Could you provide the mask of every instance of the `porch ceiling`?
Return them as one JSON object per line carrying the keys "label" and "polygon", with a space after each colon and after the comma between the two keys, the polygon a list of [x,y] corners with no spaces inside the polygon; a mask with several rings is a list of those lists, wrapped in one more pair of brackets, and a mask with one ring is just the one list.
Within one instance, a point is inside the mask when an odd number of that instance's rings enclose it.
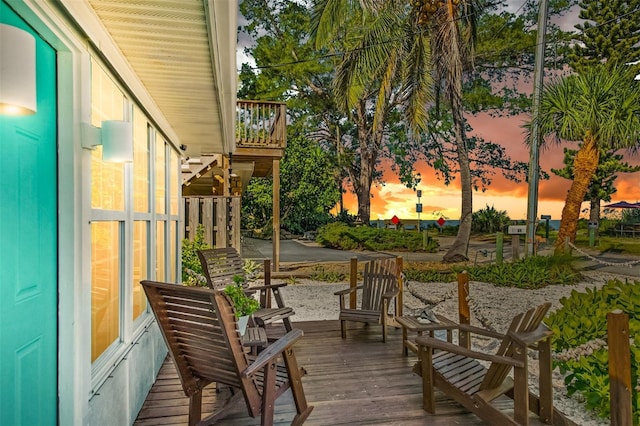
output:
{"label": "porch ceiling", "polygon": [[[113,41],[179,139],[173,143],[187,145],[186,155],[192,157],[210,153],[227,153],[235,151],[235,137],[234,128],[236,95],[236,63],[235,58],[236,40],[237,0],[218,1],[210,0],[89,0],[88,4],[97,20]],[[76,0],[62,0],[73,9],[78,8]]]}

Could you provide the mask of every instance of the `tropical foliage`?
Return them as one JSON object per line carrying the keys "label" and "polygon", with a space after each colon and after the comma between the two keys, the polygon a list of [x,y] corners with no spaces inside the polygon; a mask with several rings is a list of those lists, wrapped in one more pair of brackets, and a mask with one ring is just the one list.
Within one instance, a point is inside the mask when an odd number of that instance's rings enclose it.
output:
{"label": "tropical foliage", "polygon": [[617,65],[597,65],[581,73],[554,80],[545,86],[537,121],[541,134],[555,136],[547,142],[578,141],[583,142],[576,154],[573,166],[574,179],[566,197],[556,247],[557,251],[563,249],[565,239],[575,240],[580,208],[592,179],[598,167],[601,150],[615,150],[624,148],[637,149],[640,138],[640,85],[634,80],[635,74],[632,69]]}
{"label": "tropical foliage", "polygon": [[[556,353],[555,361],[564,375],[568,396],[578,392],[584,396],[585,405],[603,417],[608,417],[610,413],[610,391],[608,369],[607,324],[607,314],[615,309],[619,309],[629,315],[629,336],[631,347],[631,366],[637,366],[640,362],[640,281],[628,282],[615,279],[607,282],[604,286],[598,289],[588,289],[584,292],[572,291],[571,295],[560,300],[562,307],[551,314],[545,322],[554,332],[553,346]],[[631,368],[633,416],[636,426],[640,420],[640,376],[637,368]]]}
{"label": "tropical foliage", "polygon": [[380,229],[367,226],[350,226],[341,222],[337,222],[321,227],[318,231],[316,241],[326,247],[347,250],[353,250],[357,249],[364,250],[383,251],[381,250],[418,251],[435,252],[438,248],[438,244],[435,239],[427,238],[420,232],[414,231],[406,231],[399,229]]}
{"label": "tropical foliage", "polygon": [[503,232],[505,228],[509,223],[511,221],[506,211],[501,211],[497,210],[492,206],[487,205],[484,209],[479,210],[473,213],[472,220],[472,232],[479,233],[490,233]]}
{"label": "tropical foliage", "polygon": [[[288,145],[281,163],[280,176],[281,184],[280,201],[281,226],[290,232],[297,234],[316,229],[332,220],[330,211],[338,202],[340,194],[333,175],[334,169],[329,154],[303,135],[299,125],[291,125],[289,129]],[[263,235],[269,235],[271,227],[273,186],[271,178],[253,178],[243,195],[242,210],[243,227],[261,231]]]}

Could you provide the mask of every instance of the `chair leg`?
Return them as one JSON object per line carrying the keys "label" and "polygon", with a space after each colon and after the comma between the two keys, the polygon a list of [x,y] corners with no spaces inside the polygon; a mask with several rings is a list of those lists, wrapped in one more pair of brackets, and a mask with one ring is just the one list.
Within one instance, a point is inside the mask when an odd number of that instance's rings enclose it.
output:
{"label": "chair leg", "polygon": [[189,413],[188,418],[189,426],[195,426],[199,422],[201,418],[202,400],[202,392],[200,389],[197,393],[193,394],[189,397]]}
{"label": "chair leg", "polygon": [[513,371],[514,379],[514,386],[513,390],[514,398],[514,419],[517,424],[527,426],[529,419],[529,400],[528,377],[528,363],[527,350],[526,346],[516,345],[514,343],[513,356],[516,360],[523,362],[523,367],[515,367]]}
{"label": "chair leg", "polygon": [[302,424],[312,411],[313,407],[308,405],[301,380],[301,375],[293,349],[294,348],[289,348],[282,353],[287,370],[291,389],[297,413],[293,421],[293,424]]}
{"label": "chair leg", "polygon": [[277,372],[277,368],[275,359],[272,359],[264,368],[263,390],[261,414],[261,426],[269,426],[273,425],[273,420],[275,408],[276,378]]}
{"label": "chair leg", "polygon": [[381,314],[382,329],[383,343],[386,343],[387,337],[387,330],[388,308],[388,304],[387,300],[383,300],[383,310]]}
{"label": "chair leg", "polygon": [[421,365],[421,371],[423,387],[423,409],[431,414],[435,414],[435,405],[433,369],[433,349],[428,347],[419,346],[418,351],[418,358]]}
{"label": "chair leg", "polygon": [[539,342],[539,401],[540,401],[538,414],[541,420],[546,423],[552,423],[553,415],[553,397],[552,374],[551,343],[549,338]]}
{"label": "chair leg", "polygon": [[341,332],[342,339],[346,339],[346,321],[344,320],[340,320]]}

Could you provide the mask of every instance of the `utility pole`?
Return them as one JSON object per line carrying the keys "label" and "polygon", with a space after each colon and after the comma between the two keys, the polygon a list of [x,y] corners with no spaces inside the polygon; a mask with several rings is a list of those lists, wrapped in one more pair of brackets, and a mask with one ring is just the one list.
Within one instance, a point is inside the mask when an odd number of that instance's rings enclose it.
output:
{"label": "utility pole", "polygon": [[530,256],[534,255],[536,221],[537,221],[538,188],[539,184],[539,143],[540,139],[538,119],[543,86],[544,70],[544,62],[546,42],[546,33],[548,14],[548,0],[540,0],[538,20],[538,30],[535,60],[533,96],[532,123],[530,146],[530,160],[528,174],[528,180],[529,188],[528,193],[527,216],[526,245],[526,256]]}

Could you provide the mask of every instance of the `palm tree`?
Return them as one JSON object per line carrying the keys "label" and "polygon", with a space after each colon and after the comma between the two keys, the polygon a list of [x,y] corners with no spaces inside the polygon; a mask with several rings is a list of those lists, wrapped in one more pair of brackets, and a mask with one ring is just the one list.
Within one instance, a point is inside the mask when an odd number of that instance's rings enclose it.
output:
{"label": "palm tree", "polygon": [[[338,106],[356,125],[355,139],[358,145],[357,155],[352,157],[358,161],[356,166],[348,169],[349,176],[358,200],[358,218],[367,224],[370,216],[371,189],[380,153],[387,137],[387,126],[390,115],[398,106],[404,105],[408,120],[415,128],[426,125],[426,105],[432,92],[431,75],[424,69],[430,69],[427,39],[419,34],[408,23],[403,2],[336,0],[317,0],[314,4],[312,18],[312,36],[319,48],[326,48],[340,56],[333,83],[333,96]],[[412,84],[400,85],[410,75]]]}
{"label": "palm tree", "polygon": [[637,152],[640,147],[640,81],[634,80],[635,74],[631,68],[624,65],[607,65],[601,64],[588,69],[581,73],[558,79],[545,86],[537,120],[541,135],[554,135],[553,142],[578,141],[582,142],[575,156],[573,167],[574,176],[563,207],[558,238],[556,242],[556,251],[562,251],[565,239],[575,241],[580,209],[591,180],[597,170],[601,149],[614,150],[626,148]]}
{"label": "palm tree", "polygon": [[[385,95],[395,90],[402,95],[401,100],[406,107],[406,116],[415,136],[426,129],[428,101],[435,98],[442,94],[452,112],[462,195],[460,225],[456,239],[443,259],[447,263],[466,259],[472,220],[472,182],[466,137],[462,98],[463,75],[468,66],[474,44],[476,18],[481,10],[479,0],[414,0],[410,11],[406,7],[406,1],[317,0],[315,4],[312,20],[314,24],[314,34],[320,45],[324,45],[333,37],[346,38],[348,24],[353,24],[353,15],[360,15],[358,30],[362,34],[354,43],[336,73],[336,93],[348,108],[353,108],[366,83],[377,81],[379,90],[378,101],[386,99]],[[377,101],[373,128],[378,130],[381,119],[388,110],[388,105]],[[401,88],[394,87],[393,81],[401,81]]]}
{"label": "palm tree", "polygon": [[442,88],[445,99],[451,109],[461,184],[461,213],[458,232],[455,240],[443,258],[443,262],[454,262],[468,259],[467,254],[472,222],[472,182],[468,149],[466,143],[466,137],[462,91],[464,73],[469,67],[475,40],[476,18],[482,8],[477,0],[419,0],[414,8],[419,25],[426,25],[430,31],[433,68],[438,88]]}

